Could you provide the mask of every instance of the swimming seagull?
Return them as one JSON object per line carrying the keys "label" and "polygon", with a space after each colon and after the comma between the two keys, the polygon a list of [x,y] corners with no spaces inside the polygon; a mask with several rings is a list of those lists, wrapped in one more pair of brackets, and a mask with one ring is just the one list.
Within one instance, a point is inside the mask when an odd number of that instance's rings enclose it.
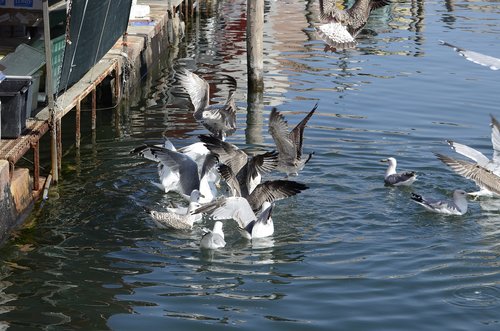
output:
{"label": "swimming seagull", "polygon": [[[490,115],[491,119],[491,139],[493,150],[493,154],[491,160],[481,152],[473,148],[463,144],[461,144],[451,140],[447,140],[447,142],[454,151],[474,161],[474,164],[470,164],[466,162],[461,164],[477,165],[489,171],[498,176],[500,176],[500,124],[493,115]],[[454,171],[460,174],[462,171],[457,168],[458,161],[441,155],[441,157],[437,156],[442,162],[452,167]],[[481,189],[480,191],[469,193],[470,195],[479,196],[493,196],[492,192],[483,185],[479,185],[480,181],[476,181],[476,183]],[[450,165],[454,163],[454,167]],[[472,179],[470,176],[466,178]]]}
{"label": "swimming seagull", "polygon": [[388,162],[388,167],[385,173],[384,180],[385,184],[395,186],[408,186],[412,184],[417,178],[416,172],[412,171],[398,172],[396,171],[397,163],[396,159],[394,157],[390,157],[385,159],[380,160],[380,162]]}
{"label": "swimming seagull", "polygon": [[194,116],[196,120],[201,122],[214,136],[224,141],[227,136],[232,135],[236,129],[236,105],[234,99],[234,93],[237,87],[237,83],[235,79],[228,75],[224,75],[229,83],[229,89],[228,96],[224,105],[210,105],[210,100],[209,85],[207,81],[196,74],[184,68],[180,68],[176,73],[176,77],[182,86],[187,92],[194,107]]}
{"label": "swimming seagull", "polygon": [[455,159],[438,153],[436,153],[437,158],[450,167],[453,171],[462,176],[473,181],[480,187],[480,191],[468,193],[469,195],[476,196],[500,196],[500,176],[499,176],[490,170],[478,164],[462,160]]}
{"label": "swimming seagull", "polygon": [[326,7],[323,0],[319,0],[320,13],[319,18],[322,24],[316,28],[318,34],[332,49],[345,49],[354,48],[357,44],[356,38],[359,33],[366,24],[372,10],[383,7],[391,3],[389,0],[357,0],[349,9],[341,10],[337,8],[335,0],[327,0]]}
{"label": "swimming seagull", "polygon": [[224,224],[220,221],[216,221],[213,226],[213,230],[208,230],[202,237],[200,243],[200,247],[204,249],[211,249],[211,250],[220,248],[225,247],[226,243],[224,239],[224,234],[222,229]]}
{"label": "swimming seagull", "polygon": [[453,194],[453,200],[449,201],[430,199],[414,193],[411,193],[411,199],[425,208],[430,211],[447,215],[462,215],[466,213],[468,208],[468,203],[466,197],[466,192],[462,190],[455,190]]}
{"label": "swimming seagull", "polygon": [[448,46],[452,48],[462,56],[468,60],[472,62],[480,65],[489,67],[492,70],[500,70],[500,58],[498,58],[486,55],[473,51],[468,50],[451,44],[444,41],[438,41],[443,45]]}
{"label": "swimming seagull", "polygon": [[268,130],[274,141],[279,154],[278,170],[282,171],[288,176],[296,176],[300,170],[302,170],[307,162],[311,159],[313,152],[303,158],[303,138],[305,126],[319,105],[316,103],[312,110],[298,123],[294,129],[289,132],[288,124],[283,115],[275,108],[272,109],[269,120],[269,128]]}
{"label": "swimming seagull", "polygon": [[198,190],[193,190],[190,196],[190,201],[189,206],[185,213],[178,213],[167,211],[168,212],[163,212],[152,210],[148,210],[151,217],[158,226],[162,228],[170,228],[180,230],[188,230],[192,229],[194,222],[201,219],[191,212],[193,211],[201,206],[199,202],[201,195]]}

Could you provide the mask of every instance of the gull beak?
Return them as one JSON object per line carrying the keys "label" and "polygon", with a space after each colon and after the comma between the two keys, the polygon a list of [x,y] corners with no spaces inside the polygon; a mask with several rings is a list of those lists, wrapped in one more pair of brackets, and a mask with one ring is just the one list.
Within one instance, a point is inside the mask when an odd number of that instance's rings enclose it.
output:
{"label": "gull beak", "polygon": [[386,158],[384,159],[379,160],[379,162],[388,162],[388,159]]}

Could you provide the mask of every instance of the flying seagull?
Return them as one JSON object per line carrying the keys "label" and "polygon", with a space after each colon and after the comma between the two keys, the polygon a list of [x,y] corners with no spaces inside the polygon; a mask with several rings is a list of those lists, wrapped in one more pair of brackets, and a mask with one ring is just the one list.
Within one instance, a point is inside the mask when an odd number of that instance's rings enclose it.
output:
{"label": "flying seagull", "polygon": [[200,247],[203,249],[208,249],[212,250],[224,247],[226,243],[224,239],[224,234],[222,229],[224,224],[220,221],[216,221],[213,226],[213,230],[208,230],[202,237],[200,243]]}
{"label": "flying seagull", "polygon": [[232,135],[236,129],[236,105],[234,99],[234,93],[237,87],[237,83],[234,78],[228,75],[224,75],[229,83],[229,90],[226,102],[222,105],[219,104],[211,105],[210,100],[209,85],[207,81],[196,74],[184,68],[180,68],[176,73],[176,78],[187,92],[194,107],[194,116],[196,120],[200,122],[216,137],[224,141],[227,136]]}
{"label": "flying seagull", "polygon": [[456,159],[437,153],[436,154],[437,158],[450,167],[453,171],[462,176],[473,181],[480,187],[480,191],[469,193],[469,195],[476,196],[500,196],[500,177],[490,170],[478,164],[462,160]]}
{"label": "flying seagull", "polygon": [[417,176],[416,172],[412,171],[398,172],[396,171],[397,163],[396,159],[394,157],[390,157],[385,159],[380,160],[380,162],[388,162],[388,167],[385,173],[384,179],[385,185],[400,186],[408,186],[412,184],[416,180]]}
{"label": "flying seagull", "polygon": [[323,0],[319,0],[320,14],[319,19],[322,24],[316,28],[318,35],[333,49],[345,49],[354,48],[357,44],[356,38],[359,33],[366,24],[371,12],[375,9],[383,7],[391,3],[389,0],[358,0],[349,8],[345,10],[338,9],[336,6],[336,0],[327,0],[326,7]]}
{"label": "flying seagull", "polygon": [[472,62],[480,65],[489,67],[492,70],[500,70],[500,58],[498,58],[465,49],[451,44],[444,41],[440,41],[441,44],[452,48],[460,55]]}
{"label": "flying seagull", "polygon": [[490,115],[491,119],[491,139],[493,150],[492,159],[490,159],[478,150],[463,144],[461,144],[451,140],[447,140],[447,142],[454,151],[474,161],[474,163],[464,162],[439,154],[438,158],[444,163],[449,166],[456,172],[467,178],[474,180],[480,188],[480,191],[469,193],[470,195],[479,196],[492,196],[493,194],[486,186],[482,184],[485,181],[476,180],[469,173],[468,177],[461,174],[469,172],[462,170],[465,166],[468,170],[472,166],[476,165],[500,177],[500,124],[493,115]]}
{"label": "flying seagull", "polygon": [[304,130],[307,123],[319,105],[316,103],[312,110],[289,132],[288,124],[283,115],[275,108],[272,109],[269,120],[269,128],[268,130],[274,141],[279,154],[279,160],[277,169],[283,172],[288,176],[296,176],[300,170],[302,170],[307,162],[311,159],[313,152],[303,158],[303,150]]}
{"label": "flying seagull", "polygon": [[417,203],[421,205],[428,210],[434,212],[447,215],[462,215],[466,213],[468,208],[468,203],[466,197],[467,193],[462,190],[455,190],[453,193],[453,200],[449,201],[443,200],[438,200],[427,198],[415,193],[411,193],[411,199]]}

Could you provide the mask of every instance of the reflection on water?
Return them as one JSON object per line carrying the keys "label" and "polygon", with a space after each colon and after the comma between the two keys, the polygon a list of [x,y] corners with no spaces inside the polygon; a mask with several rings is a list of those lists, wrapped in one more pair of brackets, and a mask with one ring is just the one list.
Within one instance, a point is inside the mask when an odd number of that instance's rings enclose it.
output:
{"label": "reflection on water", "polygon": [[[498,113],[498,73],[466,61],[437,42],[441,39],[488,54],[495,54],[499,39],[498,1],[394,2],[385,9],[375,12],[357,49],[338,53],[324,52],[324,45],[312,32],[318,13],[317,0],[266,1],[265,44],[265,92],[255,96],[247,93],[244,0],[200,2],[201,17],[191,23],[185,41],[168,52],[138,90],[131,92],[131,103],[113,111],[100,113],[97,133],[83,132],[81,149],[70,148],[74,138],[67,138],[61,182],[51,190],[51,198],[29,218],[28,226],[14,234],[1,250],[0,291],[0,329],[117,329],[122,330],[199,328],[220,330],[220,323],[240,329],[332,330],[332,325],[341,330],[490,330],[499,324],[500,206],[496,200],[482,198],[470,201],[469,212],[463,217],[442,217],[426,212],[409,199],[412,191],[431,196],[448,196],[453,189],[475,190],[474,184],[448,170],[432,152],[452,153],[444,139],[458,140],[487,154],[491,151],[489,115]],[[297,179],[310,187],[300,195],[277,203],[274,212],[275,234],[270,238],[250,242],[240,238],[234,221],[224,223],[227,247],[209,252],[198,249],[203,227],[213,227],[207,218],[191,232],[158,230],[141,207],[163,206],[180,198],[164,194],[150,183],[158,178],[156,165],[128,154],[132,148],[144,143],[162,143],[164,131],[177,147],[193,143],[205,129],[193,120],[186,94],[173,87],[174,69],[180,65],[203,75],[211,83],[214,103],[223,101],[227,93],[221,74],[232,74],[239,84],[236,93],[238,130],[229,141],[250,151],[268,150],[274,145],[267,128],[270,109],[277,106],[290,123],[298,123],[317,101],[320,107],[307,126],[303,152],[316,152]],[[378,160],[396,156],[402,168],[417,170],[419,178],[412,187],[401,189],[383,186],[384,167]]]}

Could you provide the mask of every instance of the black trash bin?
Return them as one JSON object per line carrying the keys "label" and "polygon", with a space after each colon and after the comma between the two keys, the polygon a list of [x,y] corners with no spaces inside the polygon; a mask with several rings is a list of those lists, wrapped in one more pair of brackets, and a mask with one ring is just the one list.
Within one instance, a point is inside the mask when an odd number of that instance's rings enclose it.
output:
{"label": "black trash bin", "polygon": [[26,109],[28,94],[32,80],[31,76],[7,76],[0,84],[1,116],[1,139],[19,137],[26,127]]}

